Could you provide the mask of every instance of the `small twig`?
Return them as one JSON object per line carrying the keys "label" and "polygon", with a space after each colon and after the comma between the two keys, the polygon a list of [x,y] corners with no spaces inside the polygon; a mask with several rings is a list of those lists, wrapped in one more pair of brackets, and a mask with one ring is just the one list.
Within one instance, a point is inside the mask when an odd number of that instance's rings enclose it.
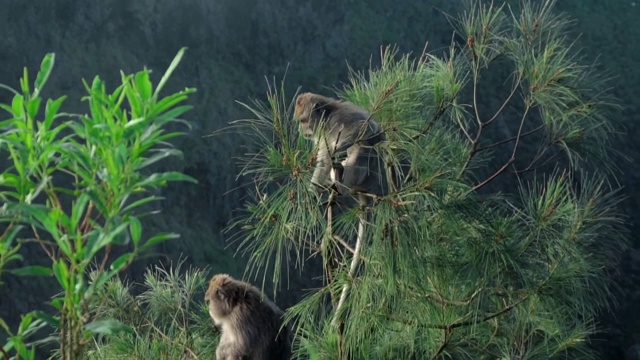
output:
{"label": "small twig", "polygon": [[86,213],[84,218],[80,226],[81,233],[85,233],[89,230],[90,222],[92,211],[94,207],[93,201],[90,201],[88,205]]}
{"label": "small twig", "polygon": [[[484,122],[480,119],[479,112],[477,105],[477,74],[479,69],[474,70],[473,105],[477,123],[478,123],[478,130],[475,137],[471,142],[471,150],[467,159],[462,169],[463,172],[467,167],[474,156],[479,152],[486,149],[487,147],[480,150],[477,149],[483,129],[492,123],[503,110],[506,105],[513,96],[518,88],[521,78],[521,76],[519,76],[513,87],[511,92],[507,98],[493,116],[488,121]],[[504,171],[509,164],[505,164],[505,168],[500,171]],[[525,111],[525,116],[528,109],[528,107]],[[520,130],[522,127],[522,121],[521,123]],[[520,131],[518,136],[521,136]],[[490,148],[495,145],[490,145]],[[469,135],[466,136],[470,139]],[[509,142],[514,140],[509,140]]]}
{"label": "small twig", "polygon": [[474,140],[468,132],[465,127],[459,116],[456,116],[456,122],[458,123],[459,127],[464,134],[468,141],[472,143],[474,142]]}
{"label": "small twig", "polygon": [[488,125],[494,121],[502,111],[509,102],[515,93],[518,88],[521,80],[521,76],[518,76],[518,78],[515,82],[513,87],[508,97],[507,98],[493,116],[488,121],[484,123],[485,126]]}
{"label": "small twig", "polygon": [[435,286],[430,276],[426,277],[438,296],[434,296],[429,294],[427,296],[433,299],[442,305],[447,305],[466,306],[470,304],[481,292],[482,288],[479,288],[474,291],[468,299],[461,301],[457,301],[446,299]]}
{"label": "small twig", "polygon": [[[488,150],[488,149],[508,143],[517,139],[517,137],[511,137],[513,138],[506,139],[478,149],[477,148],[476,153],[477,153]],[[533,129],[526,132],[521,135],[521,138],[528,136],[537,132],[544,128],[544,125],[541,125]]]}
{"label": "small twig", "polygon": [[48,249],[45,245],[46,241],[41,239],[38,232],[36,227],[35,226],[31,226],[35,238],[40,245],[42,249],[47,255],[51,260],[55,260],[55,257],[52,250]]}
{"label": "small twig", "polygon": [[[558,156],[561,152],[561,150],[557,150],[557,151],[542,163],[535,167],[532,166],[535,164],[539,159],[540,161],[539,157],[538,157],[531,162],[525,169],[515,170],[515,173],[518,174],[538,169],[538,168],[543,166]],[[548,148],[544,150],[546,151],[550,148]]]}
{"label": "small twig", "polygon": [[505,171],[509,165],[510,165],[515,161],[516,157],[515,157],[522,133],[522,129],[527,116],[531,106],[526,106],[525,110],[521,119],[513,150],[510,159],[497,171],[485,180],[478,184],[473,187],[473,192],[490,182]]}
{"label": "small twig", "polygon": [[174,344],[178,344],[184,348],[194,359],[198,359],[198,357],[196,353],[186,344],[174,341],[173,339],[168,336],[152,323],[153,322],[147,321],[147,326],[151,327],[154,330],[163,338],[170,343]]}
{"label": "small twig", "polygon": [[[331,259],[330,254],[327,254],[329,244],[327,242],[328,237],[333,235],[333,215],[332,206],[338,193],[334,190],[332,190],[329,196],[327,204],[327,233],[323,237],[321,243],[321,250],[324,270],[326,274],[327,282],[329,286],[333,283],[333,274],[332,269],[329,263]],[[331,302],[335,307],[335,301],[332,290],[330,292]]]}
{"label": "small twig", "polygon": [[111,250],[111,246],[110,244],[105,247],[105,253],[99,269],[99,271],[101,274],[104,270],[106,266],[106,264],[110,255]]}
{"label": "small twig", "polygon": [[337,241],[349,251],[353,254],[355,253],[355,250],[348,244],[347,244],[343,238],[337,235],[333,234],[333,239]]}
{"label": "small twig", "polygon": [[436,352],[431,358],[433,360],[437,359],[439,355],[443,352],[449,342],[451,333],[451,329],[444,329],[444,339],[443,341]]}
{"label": "small twig", "polygon": [[3,359],[5,360],[9,360],[9,356],[5,351],[3,348],[3,346],[0,346],[0,351],[1,351],[3,355]]}
{"label": "small twig", "polygon": [[479,69],[478,62],[474,60],[473,81],[473,105],[477,123],[478,123],[479,128],[478,133],[476,137],[476,141],[480,136],[480,134],[484,125],[480,117],[477,102],[477,91],[478,79]]}
{"label": "small twig", "polygon": [[444,113],[446,109],[446,107],[441,105],[431,121],[417,134],[411,137],[411,140],[414,141],[419,138],[419,137],[428,133],[435,123]]}
{"label": "small twig", "polygon": [[[351,263],[350,268],[348,273],[349,281],[353,280],[357,268],[360,262],[360,254],[362,246],[364,235],[365,227],[365,223],[364,214],[361,214],[359,223],[358,228],[357,239],[353,257]],[[351,286],[350,282],[346,282],[343,286],[342,293],[335,311],[333,322],[334,327],[338,325],[338,318],[341,310],[346,300],[349,291]]]}

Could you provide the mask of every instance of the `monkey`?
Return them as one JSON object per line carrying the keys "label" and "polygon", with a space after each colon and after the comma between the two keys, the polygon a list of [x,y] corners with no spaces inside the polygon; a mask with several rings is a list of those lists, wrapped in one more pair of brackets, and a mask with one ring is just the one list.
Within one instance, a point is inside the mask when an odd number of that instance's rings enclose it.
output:
{"label": "monkey", "polygon": [[284,312],[264,296],[260,290],[248,283],[237,280],[226,274],[217,274],[210,279],[209,286],[205,294],[205,301],[208,305],[209,314],[215,325],[221,329],[222,333],[216,352],[216,360],[269,360],[290,359],[291,353],[292,334],[289,326],[282,326]]}
{"label": "monkey", "polygon": [[[311,183],[323,189],[334,188],[341,194],[368,193],[380,195],[384,195],[383,174],[384,168],[377,150],[373,146],[386,140],[385,134],[377,121],[369,112],[351,103],[313,93],[304,93],[297,96],[294,113],[294,119],[298,121],[299,130],[303,137],[314,142],[317,149],[316,165],[312,174]],[[333,161],[337,157],[344,157],[343,161],[337,162]]]}

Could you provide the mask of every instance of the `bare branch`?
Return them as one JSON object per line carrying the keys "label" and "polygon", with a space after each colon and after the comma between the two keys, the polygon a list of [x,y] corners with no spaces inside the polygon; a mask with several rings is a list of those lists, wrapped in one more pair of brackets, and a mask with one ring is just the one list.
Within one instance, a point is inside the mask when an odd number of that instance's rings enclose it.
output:
{"label": "bare branch", "polygon": [[[513,141],[517,139],[519,137],[515,136],[514,137],[500,141],[497,142],[487,146],[477,149],[476,152],[477,153],[488,150],[488,149],[502,145]],[[539,131],[544,128],[544,125],[540,125],[534,129],[528,131],[522,134],[520,137],[521,138],[531,135]]]}
{"label": "bare branch", "polygon": [[[356,270],[360,262],[360,254],[362,246],[364,235],[365,227],[365,223],[364,214],[361,214],[358,229],[356,244],[353,257],[351,263],[350,268],[348,273],[349,281],[351,281],[355,275]],[[347,296],[351,286],[350,282],[346,282],[343,287],[341,296],[340,298],[334,314],[333,325],[336,326],[338,325],[338,318],[341,310],[344,305]]]}
{"label": "bare branch", "polygon": [[475,191],[482,187],[490,182],[505,171],[509,165],[510,165],[515,161],[516,157],[515,157],[519,143],[521,139],[522,131],[523,126],[529,111],[532,108],[528,105],[527,105],[521,119],[519,128],[518,133],[516,137],[514,147],[510,159],[497,171],[488,178],[473,187],[474,192]]}

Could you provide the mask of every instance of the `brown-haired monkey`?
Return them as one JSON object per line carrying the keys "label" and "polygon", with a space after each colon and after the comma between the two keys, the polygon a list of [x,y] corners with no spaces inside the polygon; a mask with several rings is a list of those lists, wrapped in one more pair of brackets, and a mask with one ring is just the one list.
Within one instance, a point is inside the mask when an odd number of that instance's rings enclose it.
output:
{"label": "brown-haired monkey", "polygon": [[209,313],[215,324],[220,327],[222,332],[219,344],[216,351],[216,360],[269,360],[290,359],[292,334],[290,328],[282,326],[284,312],[264,296],[260,290],[250,284],[237,280],[226,274],[218,274],[211,278],[208,289],[205,295],[205,300],[208,304]]}
{"label": "brown-haired monkey", "polygon": [[[351,103],[312,93],[303,93],[297,97],[294,115],[299,124],[299,130],[306,139],[312,140],[317,147],[317,152],[316,166],[312,176],[311,183],[322,188],[330,188],[335,186],[340,194],[363,192],[380,195],[385,193],[384,184],[383,164],[374,145],[385,140],[385,135],[375,118],[367,111]],[[344,160],[340,162],[333,160],[342,156]]]}

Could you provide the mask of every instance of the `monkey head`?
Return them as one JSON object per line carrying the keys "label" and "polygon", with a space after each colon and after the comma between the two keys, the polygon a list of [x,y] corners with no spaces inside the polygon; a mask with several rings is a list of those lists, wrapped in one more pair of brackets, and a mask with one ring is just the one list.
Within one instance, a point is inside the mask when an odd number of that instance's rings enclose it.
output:
{"label": "monkey head", "polygon": [[205,302],[208,303],[209,313],[216,324],[219,325],[232,313],[235,306],[237,305],[240,294],[238,294],[238,286],[232,282],[234,281],[228,274],[219,274],[210,279],[208,290],[205,292]]}
{"label": "monkey head", "polygon": [[334,108],[334,104],[338,101],[317,94],[309,93],[303,93],[297,97],[294,114],[294,118],[298,121],[300,132],[306,139],[315,139],[321,126],[324,126],[324,124]]}

